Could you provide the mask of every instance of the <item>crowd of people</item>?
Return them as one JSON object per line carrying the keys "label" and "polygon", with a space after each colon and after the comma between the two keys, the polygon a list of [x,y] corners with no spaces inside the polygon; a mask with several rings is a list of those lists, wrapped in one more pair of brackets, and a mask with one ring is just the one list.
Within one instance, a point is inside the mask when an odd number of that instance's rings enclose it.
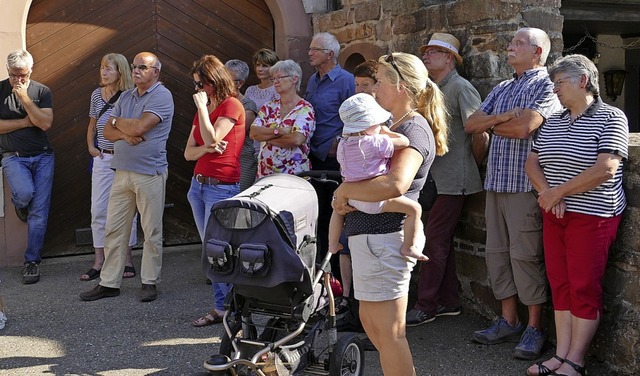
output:
{"label": "crowd of people", "polygon": [[[301,94],[303,75],[298,62],[280,59],[274,51],[262,48],[253,55],[252,66],[259,82],[240,93],[250,72],[247,63],[236,59],[224,62],[209,54],[194,62],[189,73],[193,81],[196,112],[184,152],[185,159],[196,162],[187,196],[200,238],[204,240],[211,208],[217,201],[234,196],[260,178],[275,173],[297,174],[311,170],[340,171],[344,181],[336,188],[319,189],[318,239],[321,252],[339,253],[339,267],[345,295],[338,312],[360,302],[356,315],[378,354],[385,375],[415,375],[406,327],[426,324],[440,317],[461,314],[453,236],[467,196],[486,190],[486,264],[492,290],[502,309],[490,327],[471,333],[474,341],[488,345],[515,340],[514,357],[537,361],[547,338],[542,321],[542,306],[552,297],[557,339],[556,354],[527,368],[527,375],[585,375],[585,356],[603,313],[602,284],[607,258],[626,204],[622,183],[622,167],[628,152],[628,125],[624,113],[600,100],[597,67],[583,55],[567,55],[546,68],[552,42],[542,29],[520,28],[507,46],[507,63],[514,69],[513,77],[498,84],[483,101],[472,84],[456,71],[464,62],[456,36],[437,32],[414,54],[395,51],[357,66],[352,75],[337,63],[341,45],[332,33],[316,33],[308,48],[309,63],[315,70]],[[131,246],[136,243],[137,215],[143,232],[140,301],[155,301],[162,268],[162,222],[168,165],[165,152],[174,110],[171,92],[159,81],[162,65],[154,53],[140,52],[129,66],[124,55],[106,54],[100,64],[100,85],[91,95],[87,139],[88,153],[93,157],[91,211],[95,259],[91,268],[79,278],[85,282],[100,278],[99,284],[79,296],[86,301],[118,296],[122,279],[137,276],[131,257]],[[0,82],[0,148],[17,216],[28,224],[28,240],[22,276],[25,284],[37,283],[50,199],[54,154],[46,135],[53,122],[51,90],[30,78],[34,60],[26,50],[15,50],[7,58],[8,79]],[[213,309],[193,322],[194,327],[221,323],[229,285],[212,281]],[[426,181],[432,178],[438,191],[428,208],[417,203]],[[420,266],[416,303],[408,308],[409,282],[413,267]],[[518,317],[518,304],[527,306],[526,323]],[[0,296],[0,330],[6,321]],[[484,184],[478,167],[486,160]]]}

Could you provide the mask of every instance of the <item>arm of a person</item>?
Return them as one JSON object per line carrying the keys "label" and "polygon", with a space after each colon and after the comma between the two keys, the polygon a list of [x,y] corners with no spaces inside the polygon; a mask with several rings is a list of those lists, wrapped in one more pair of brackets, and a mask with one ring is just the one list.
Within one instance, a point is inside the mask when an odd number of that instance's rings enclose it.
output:
{"label": "arm of a person", "polygon": [[248,132],[249,130],[250,132],[250,128],[256,117],[256,113],[254,111],[250,110],[246,110],[245,113],[245,126]]}
{"label": "arm of a person", "polygon": [[5,119],[0,120],[0,134],[5,134],[17,130],[33,126],[28,115],[24,119],[11,119],[3,120]]}
{"label": "arm of a person", "polygon": [[343,215],[350,211],[355,210],[348,205],[348,199],[353,199],[371,202],[382,201],[403,195],[409,188],[419,168],[423,161],[423,157],[416,149],[409,147],[398,151],[392,156],[389,173],[379,176],[373,179],[357,182],[343,182],[335,191],[334,209]]}
{"label": "arm of a person", "polygon": [[197,160],[205,154],[214,152],[215,148],[202,145],[198,146],[193,135],[193,133],[195,126],[193,126],[191,131],[186,144],[184,154],[185,159],[190,161]]}
{"label": "arm of a person", "polygon": [[490,115],[479,109],[469,116],[465,125],[465,132],[471,134],[478,134],[483,132],[490,131],[494,127],[507,122],[516,116],[516,114],[514,110],[499,114],[492,114]]}
{"label": "arm of a person", "polygon": [[538,200],[541,206],[544,210],[548,211],[565,197],[576,194],[586,192],[592,190],[615,176],[617,170],[622,159],[622,156],[609,153],[600,153],[597,158],[596,163],[571,179],[555,187],[540,191]]}
{"label": "arm of a person", "polygon": [[527,139],[531,137],[532,133],[542,125],[545,119],[539,112],[529,109],[519,110],[521,109],[515,109],[516,116],[505,122],[499,124],[493,127],[493,133],[503,137],[515,139]]}
{"label": "arm of a person", "polygon": [[95,139],[97,131],[96,126],[97,120],[90,116],[87,131],[87,143],[88,151],[92,157],[96,157],[100,155],[100,151],[96,148],[95,143]]}
{"label": "arm of a person", "polygon": [[[13,91],[27,113],[30,123],[44,131],[46,131],[51,128],[53,121],[53,109],[48,107],[39,108],[27,94],[27,86],[23,85],[19,85],[13,89]],[[40,96],[41,100],[47,103],[51,104],[51,93],[47,90]]]}
{"label": "arm of a person", "polygon": [[489,146],[490,138],[489,133],[485,131],[473,134],[467,126],[468,118],[481,106],[481,99],[477,90],[471,84],[470,83],[468,87],[463,87],[459,92],[457,96],[457,103],[464,130],[467,134],[471,133],[471,138],[472,154],[477,165],[480,165],[485,158]]}
{"label": "arm of a person", "polygon": [[286,128],[280,128],[281,132],[278,136],[265,141],[268,143],[281,148],[292,148],[297,147],[303,145],[306,141],[306,137],[303,133],[296,131],[292,131],[291,127]]}
{"label": "arm of a person", "polygon": [[279,135],[274,134],[274,128],[270,128],[258,125],[254,122],[251,126],[250,131],[250,138],[256,141],[262,142],[271,140],[277,138]]}
{"label": "arm of a person", "polygon": [[550,188],[542,169],[539,163],[538,153],[534,152],[530,152],[528,156],[527,160],[525,164],[525,171],[529,179],[536,190],[536,191],[541,192],[546,190]]}
{"label": "arm of a person", "polygon": [[381,126],[380,133],[389,137],[390,138],[395,150],[402,149],[408,147],[410,143],[409,139],[405,136],[399,133],[391,131],[387,126]]}
{"label": "arm of a person", "polygon": [[[115,137],[115,134],[133,137],[144,137],[144,134],[161,122],[161,120],[159,116],[151,112],[144,112],[140,118],[131,118],[117,117],[115,130],[116,128],[120,133],[112,133],[111,130],[115,128],[112,126],[113,116],[110,116],[105,126],[105,136],[108,140],[115,141],[119,139],[123,139],[125,137]],[[107,129],[109,129],[109,136],[107,136]],[[109,138],[107,137],[114,137],[116,138]]]}

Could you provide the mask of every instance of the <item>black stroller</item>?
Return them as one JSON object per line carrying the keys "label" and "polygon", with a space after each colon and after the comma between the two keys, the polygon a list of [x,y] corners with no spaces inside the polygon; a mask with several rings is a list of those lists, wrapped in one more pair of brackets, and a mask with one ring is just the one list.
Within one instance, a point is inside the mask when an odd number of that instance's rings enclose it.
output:
{"label": "black stroller", "polygon": [[335,325],[335,307],[330,285],[329,253],[320,265],[316,265],[316,230],[318,211],[318,198],[312,185],[306,180],[329,181],[321,176],[304,178],[283,174],[276,174],[264,178],[236,196],[214,204],[206,231],[203,254],[203,266],[208,276],[214,281],[234,284],[225,301],[224,333],[218,354],[211,356],[203,365],[212,375],[253,375],[264,376],[305,375],[362,375],[364,370],[364,352],[361,340],[352,332],[338,337]]}

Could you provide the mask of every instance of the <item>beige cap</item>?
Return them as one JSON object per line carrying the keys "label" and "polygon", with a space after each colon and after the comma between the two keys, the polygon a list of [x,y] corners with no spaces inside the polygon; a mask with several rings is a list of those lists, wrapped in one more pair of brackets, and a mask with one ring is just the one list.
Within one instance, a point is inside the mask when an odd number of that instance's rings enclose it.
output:
{"label": "beige cap", "polygon": [[427,47],[431,46],[438,47],[442,49],[446,50],[451,53],[456,57],[457,62],[461,65],[463,64],[463,60],[459,53],[460,43],[458,39],[454,36],[450,34],[446,33],[434,33],[429,41],[426,45],[422,45],[419,50],[422,55],[427,48]]}

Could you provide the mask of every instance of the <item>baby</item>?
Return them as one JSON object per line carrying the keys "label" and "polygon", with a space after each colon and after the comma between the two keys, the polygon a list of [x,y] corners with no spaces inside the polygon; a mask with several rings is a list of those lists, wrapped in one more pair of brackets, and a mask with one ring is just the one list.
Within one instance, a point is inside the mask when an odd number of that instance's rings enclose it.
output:
{"label": "baby", "polygon": [[[383,125],[393,116],[381,107],[371,95],[361,93],[353,96],[344,101],[340,108],[339,113],[344,125],[342,138],[338,145],[337,158],[341,168],[341,174],[345,182],[355,182],[370,179],[387,173],[389,168],[389,162],[394,151],[408,147],[410,141],[403,135],[390,131],[388,127]],[[429,260],[418,246],[424,243],[423,225],[420,219],[422,210],[419,203],[403,196],[379,202],[369,202],[354,200],[349,200],[349,204],[360,211],[370,214],[376,214],[386,212],[398,212],[406,215],[404,227],[404,241],[400,251],[402,255],[424,261]],[[334,254],[342,248],[339,239],[344,223],[344,217],[333,210],[330,222],[329,231],[329,251]]]}

